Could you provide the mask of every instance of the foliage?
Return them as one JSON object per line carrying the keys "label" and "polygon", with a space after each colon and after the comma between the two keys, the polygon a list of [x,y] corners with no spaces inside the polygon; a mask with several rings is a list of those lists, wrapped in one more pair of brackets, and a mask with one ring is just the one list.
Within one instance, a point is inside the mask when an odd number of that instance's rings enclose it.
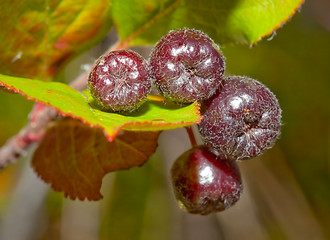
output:
{"label": "foliage", "polygon": [[[199,29],[210,35],[218,44],[228,46],[222,49],[227,57],[227,74],[232,72],[253,77],[266,83],[277,95],[283,109],[284,117],[283,133],[278,146],[271,153],[264,155],[263,160],[281,182],[291,188],[294,182],[306,197],[315,216],[323,222],[324,232],[329,222],[329,206],[327,146],[326,119],[328,81],[326,77],[328,73],[329,51],[327,47],[329,38],[326,33],[309,28],[302,24],[306,19],[300,20],[300,26],[295,21],[279,31],[279,35],[273,41],[257,43],[260,39],[271,34],[288,20],[299,7],[302,1],[287,1],[285,5],[280,1],[275,0],[195,1],[182,0],[172,1],[116,1],[71,1],[67,0],[37,1],[6,1],[0,3],[3,10],[0,16],[1,22],[6,22],[0,32],[2,43],[0,47],[0,83],[21,93],[26,97],[54,106],[67,116],[73,116],[95,126],[90,128],[75,120],[69,119],[54,122],[35,154],[33,164],[39,175],[48,182],[54,184],[54,178],[59,174],[81,177],[73,164],[81,162],[83,167],[89,159],[83,157],[74,163],[75,155],[95,153],[93,146],[87,147],[87,152],[77,152],[70,156],[63,154],[69,149],[64,146],[63,151],[55,152],[65,157],[67,168],[63,171],[57,169],[62,160],[53,156],[50,164],[39,155],[52,149],[59,139],[80,139],[75,135],[81,132],[89,133],[82,139],[86,145],[90,136],[97,133],[103,145],[114,144],[123,136],[119,134],[111,143],[106,141],[99,126],[103,124],[104,129],[108,128],[107,134],[114,137],[121,128],[135,131],[124,134],[138,134],[141,139],[149,135],[134,130],[150,131],[153,127],[153,146],[157,142],[158,130],[180,127],[198,122],[198,106],[192,105],[184,108],[165,105],[161,102],[150,100],[146,105],[147,110],[135,116],[120,116],[104,112],[88,102],[88,93],[80,93],[62,84],[51,82],[66,65],[78,55],[94,46],[104,38],[113,25],[117,28],[120,39],[119,46],[125,47],[153,44],[170,29],[188,27]],[[1,115],[1,144],[23,125],[28,109],[31,105],[20,96],[0,91],[1,105],[6,113]],[[128,179],[131,170],[126,172],[119,172],[114,194],[127,199],[127,192],[122,192],[125,185],[124,178],[131,182],[131,188],[148,190],[143,186],[149,187],[148,175],[151,166],[145,166],[143,177],[136,175],[143,185],[136,187],[133,183],[135,175]],[[98,173],[92,169],[95,179],[92,196],[88,191],[79,193],[63,188],[66,183],[57,188],[72,197],[96,199],[100,197],[99,189],[102,178],[110,168],[105,168]],[[150,120],[161,119],[171,119],[164,122],[181,122],[181,112],[188,113],[184,124],[156,127],[150,124]],[[115,128],[110,123],[114,117],[130,122],[133,118],[140,122],[149,121],[143,129],[134,124],[129,126],[122,122]],[[256,204],[266,212],[260,216],[270,222],[274,220],[261,199]],[[112,211],[122,203],[119,197],[109,203]],[[80,108],[76,104],[68,105],[66,101],[77,101],[86,107]],[[53,90],[54,85],[61,96],[41,91]],[[149,193],[142,192],[139,206],[143,206],[141,198],[146,199]],[[114,226],[111,233],[104,232],[104,237],[116,235]],[[140,223],[143,214],[137,214],[137,219],[129,219]],[[129,167],[136,166],[146,160],[135,161]],[[293,171],[286,175],[285,168],[286,164]],[[80,115],[75,112],[84,110],[87,115]],[[62,132],[58,138],[51,138],[56,133]],[[245,45],[258,45],[250,50]],[[303,212],[299,212],[299,219],[304,219]],[[160,117],[155,115],[163,111],[164,115]],[[38,82],[32,78],[50,82]],[[267,232],[277,231],[270,227]],[[72,129],[61,132],[61,128]],[[102,123],[99,118],[108,119]],[[121,147],[115,147],[115,151],[119,151]],[[250,179],[260,179],[253,175]],[[290,228],[295,229],[293,221]],[[292,181],[290,173],[296,180]],[[163,209],[157,211],[165,214]],[[254,191],[261,193],[256,187]],[[109,162],[116,162],[112,158]],[[52,147],[43,147],[48,144]]]}
{"label": "foliage", "polygon": [[[67,61],[80,51],[100,40],[111,26],[112,21],[116,27],[120,38],[119,47],[127,47],[133,44],[152,44],[171,29],[187,27],[200,29],[208,33],[219,43],[244,43],[251,44],[274,31],[290,17],[301,4],[301,0],[290,0],[284,9],[279,1],[221,1],[195,2],[179,0],[175,1],[116,1],[108,2],[100,0],[96,2],[82,1],[73,4],[69,0],[45,2],[41,5],[36,2],[18,3],[8,1],[2,2],[6,9],[2,18],[10,23],[2,31],[2,39],[8,42],[1,60],[1,66],[5,69],[4,73],[18,77],[11,77],[4,75],[0,75],[0,82],[6,89],[21,93],[28,98],[54,107],[64,116],[74,117],[91,126],[103,128],[108,140],[112,141],[121,129],[144,131],[156,131],[177,128],[199,122],[201,118],[198,112],[198,105],[194,104],[181,108],[150,101],[139,111],[128,116],[102,111],[92,100],[90,96],[84,96],[75,90],[63,84],[55,82],[44,82],[18,78],[20,76],[50,80]],[[49,151],[49,144],[45,138],[39,147],[37,153]],[[64,191],[66,195],[83,198],[85,196],[73,193],[73,187]],[[38,167],[38,173],[48,179],[45,175],[51,174],[45,169]],[[60,137],[71,137],[69,131],[63,131]],[[58,190],[64,190],[60,187],[53,183],[54,188]],[[68,158],[69,163],[76,158]],[[77,170],[73,167],[72,174]],[[86,194],[87,199],[93,198]]]}

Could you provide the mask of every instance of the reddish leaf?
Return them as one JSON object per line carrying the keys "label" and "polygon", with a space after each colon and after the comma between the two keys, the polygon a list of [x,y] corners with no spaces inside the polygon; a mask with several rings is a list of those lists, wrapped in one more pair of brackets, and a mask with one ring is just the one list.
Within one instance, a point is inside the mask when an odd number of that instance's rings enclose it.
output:
{"label": "reddish leaf", "polygon": [[77,120],[71,118],[67,118],[58,122],[51,128],[47,132],[44,138],[35,152],[32,161],[32,165],[37,173],[45,182],[50,183],[54,190],[64,192],[64,194],[72,199],[78,198],[82,200],[86,198],[89,200],[97,200],[101,198],[100,189],[103,176],[108,172],[120,170],[142,165],[156,149],[157,145],[157,140],[160,132],[137,132],[125,131],[117,136],[116,140],[109,142],[105,136],[101,128],[91,128]]}

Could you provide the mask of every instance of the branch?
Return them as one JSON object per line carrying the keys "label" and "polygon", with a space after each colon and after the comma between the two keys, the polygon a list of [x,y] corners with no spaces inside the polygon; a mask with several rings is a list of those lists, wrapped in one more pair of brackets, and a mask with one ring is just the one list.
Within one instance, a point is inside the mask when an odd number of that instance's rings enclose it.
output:
{"label": "branch", "polygon": [[[19,157],[24,156],[27,150],[31,145],[31,144],[40,142],[42,140],[47,128],[51,121],[61,116],[60,115],[57,110],[52,107],[48,106],[38,103],[36,103],[33,108],[29,116],[29,122],[20,132],[9,139],[7,141],[0,149],[0,170],[5,167],[10,163],[16,162]],[[78,91],[83,91],[87,86],[87,82],[90,69],[80,75],[74,80],[71,82],[70,86]],[[128,44],[125,42],[118,42],[106,52],[127,48]]]}
{"label": "branch", "polygon": [[29,116],[29,123],[16,135],[7,140],[7,141],[0,149],[0,169],[5,167],[10,163],[15,162],[20,156],[25,155],[27,148],[33,143],[37,142],[41,140],[45,132],[46,127],[51,120],[56,118],[58,114],[54,108],[43,105],[39,103],[36,103],[33,108]]}

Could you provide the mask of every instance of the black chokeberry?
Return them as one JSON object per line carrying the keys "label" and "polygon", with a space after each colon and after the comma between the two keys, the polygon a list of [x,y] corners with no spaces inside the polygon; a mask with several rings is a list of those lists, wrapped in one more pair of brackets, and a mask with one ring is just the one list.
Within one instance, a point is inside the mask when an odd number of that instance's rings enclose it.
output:
{"label": "black chokeberry", "polygon": [[200,132],[205,143],[209,146],[216,149],[218,152],[231,159],[248,159],[260,155],[266,150],[272,147],[275,141],[280,134],[281,120],[281,110],[277,98],[266,86],[255,80],[247,77],[233,76],[224,80],[223,87],[206,103],[204,117],[199,125]]}
{"label": "black chokeberry", "polygon": [[207,99],[213,95],[222,82],[222,78],[225,67],[224,58],[218,46],[204,33],[200,31],[192,29],[171,30],[167,35],[163,36],[155,46],[152,52],[149,60],[151,72],[151,76],[156,86],[162,95],[172,101],[180,103],[190,103],[195,101],[199,101]]}
{"label": "black chokeberry", "polygon": [[174,163],[171,170],[172,182],[175,195],[180,207],[190,213],[205,215],[213,212],[222,211],[228,208],[238,201],[241,195],[242,189],[242,184],[239,170],[236,162],[218,156],[210,152],[207,146],[199,146],[191,149],[181,155]]}
{"label": "black chokeberry", "polygon": [[146,61],[138,54],[130,50],[119,50],[111,52],[100,57],[89,74],[88,85],[91,94],[98,103],[105,108],[112,111],[132,111],[136,109],[145,101],[147,96],[151,89],[151,81],[149,77],[149,70]]}

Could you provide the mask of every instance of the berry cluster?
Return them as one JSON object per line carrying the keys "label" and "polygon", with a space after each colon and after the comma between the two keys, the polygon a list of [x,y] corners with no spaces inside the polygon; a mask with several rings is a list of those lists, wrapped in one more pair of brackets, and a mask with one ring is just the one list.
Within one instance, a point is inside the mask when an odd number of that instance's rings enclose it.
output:
{"label": "berry cluster", "polygon": [[182,155],[176,160],[172,168],[172,177],[175,195],[181,207],[191,213],[207,214],[214,212],[221,211],[229,207],[239,200],[242,189],[242,184],[236,160],[250,159],[261,154],[266,150],[272,147],[280,133],[281,119],[281,110],[274,94],[267,88],[259,82],[253,79],[247,77],[233,76],[224,79],[224,83],[212,97],[203,103],[203,118],[198,127],[203,140],[206,146],[201,146],[195,147]]}
{"label": "berry cluster", "polygon": [[174,163],[171,169],[174,192],[180,206],[190,213],[207,214],[223,210],[231,206],[239,200],[242,190],[242,182],[236,160],[250,159],[259,155],[273,146],[280,133],[281,121],[281,110],[274,94],[261,83],[248,77],[236,76],[224,77],[225,63],[223,54],[213,40],[201,31],[190,29],[171,30],[167,35],[163,36],[155,46],[148,62],[136,53],[129,50],[115,51],[101,57],[96,63],[90,74],[88,84],[92,95],[104,108],[114,111],[132,111],[138,108],[145,100],[151,88],[151,81],[162,95],[168,100],[182,104],[198,101],[202,106],[203,119],[198,126],[205,145],[195,146],[180,156]]}

